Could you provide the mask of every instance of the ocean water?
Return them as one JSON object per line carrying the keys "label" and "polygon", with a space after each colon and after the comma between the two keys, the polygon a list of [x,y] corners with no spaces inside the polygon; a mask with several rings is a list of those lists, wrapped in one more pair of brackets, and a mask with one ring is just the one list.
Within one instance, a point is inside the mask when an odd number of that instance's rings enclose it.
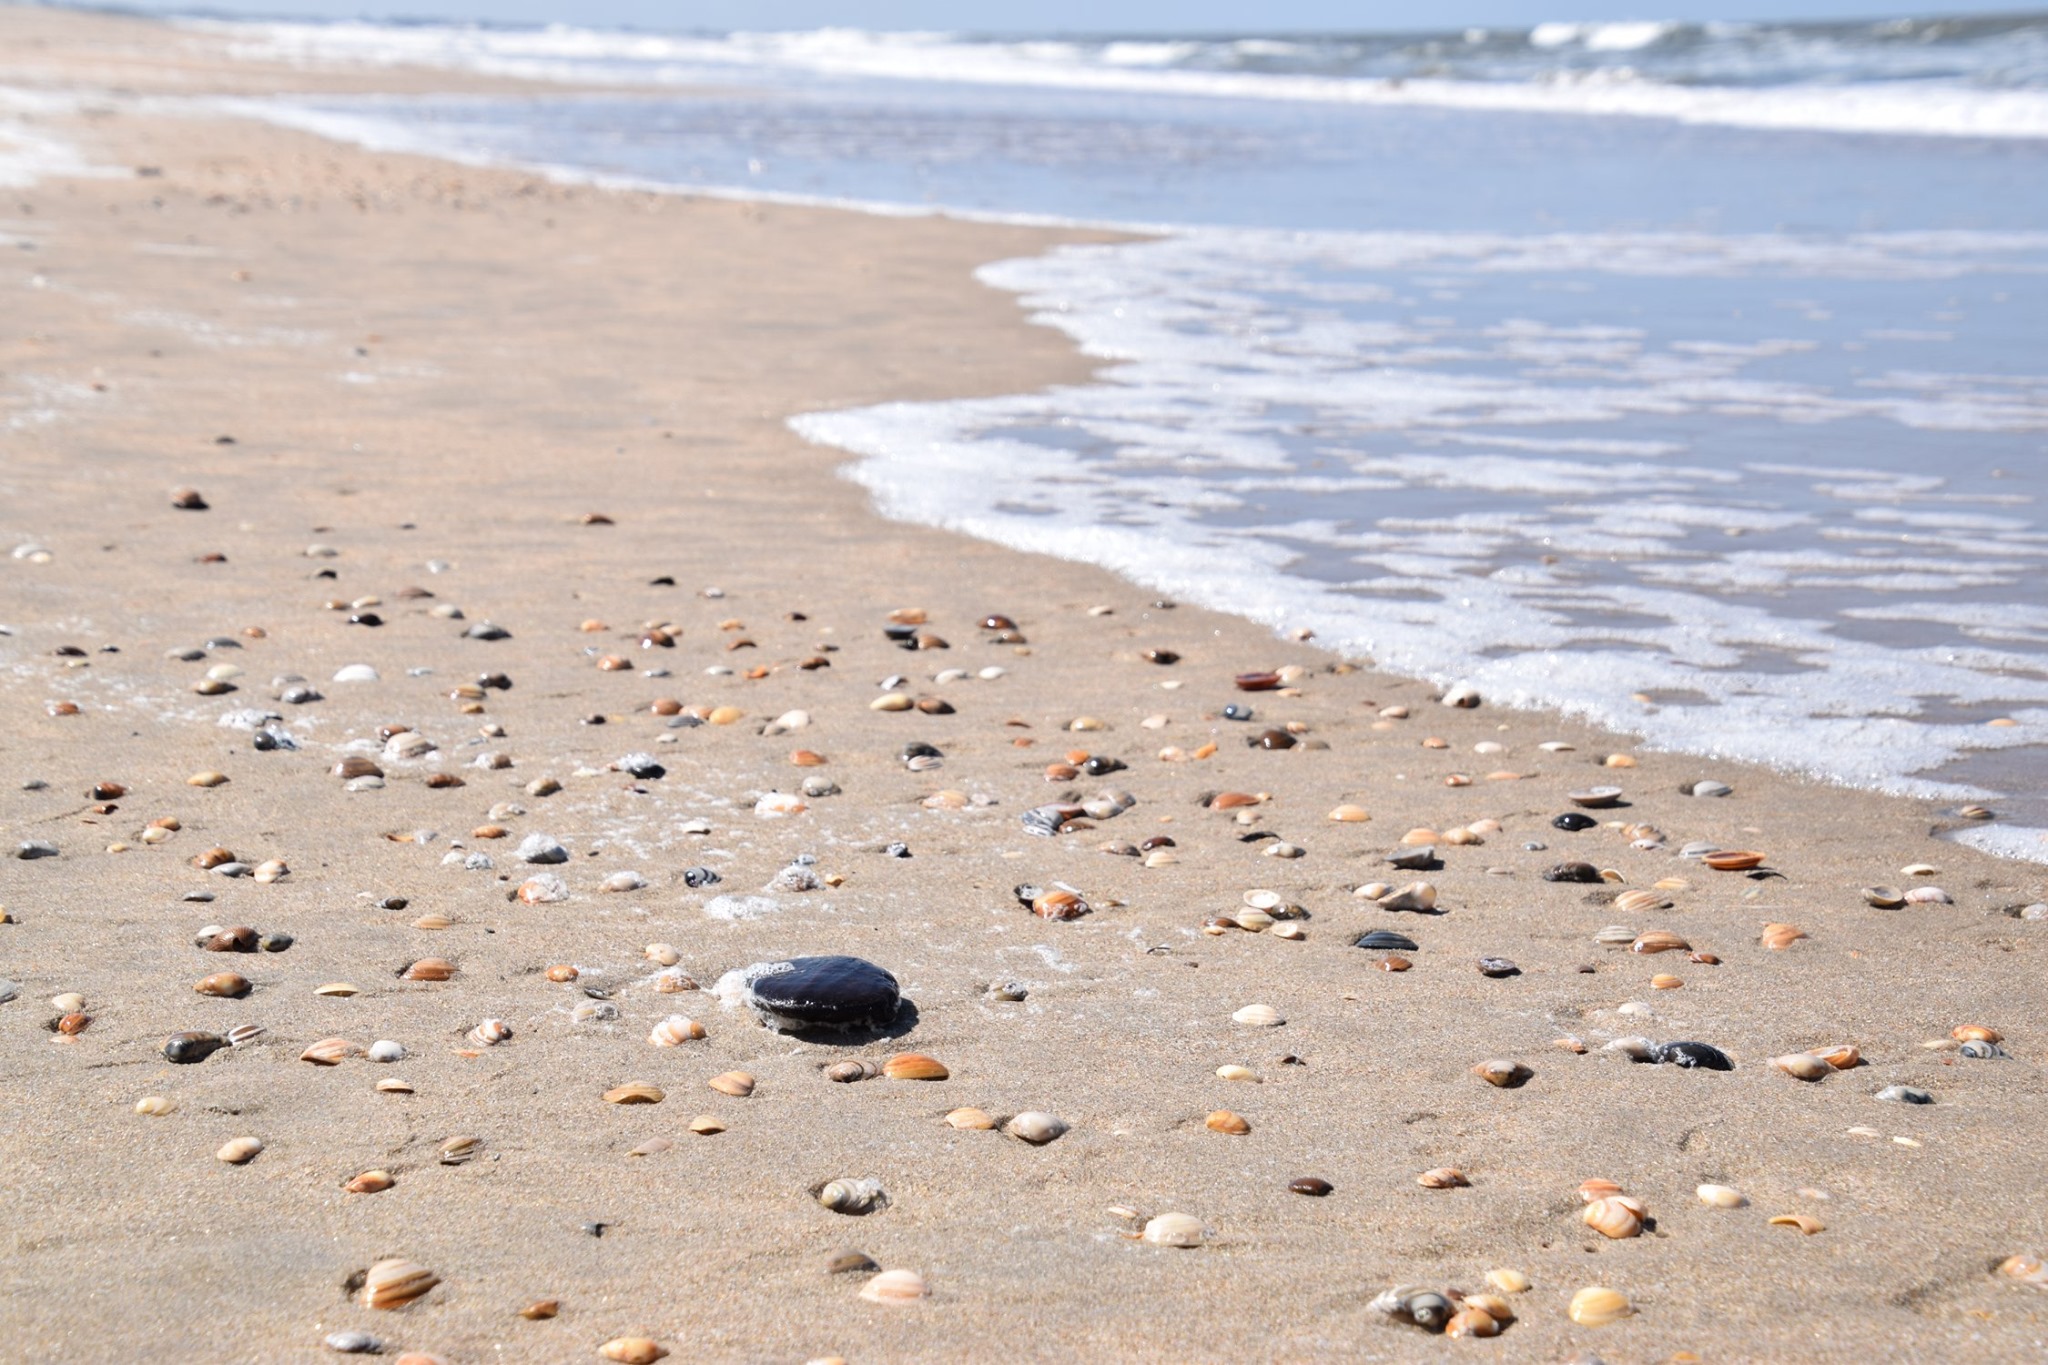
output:
{"label": "ocean water", "polygon": [[1557,25],[1419,36],[1051,41],[856,33],[697,35],[365,25],[225,25],[246,51],[305,60],[401,61],[542,77],[577,85],[557,98],[341,100],[237,108],[354,141],[613,181],[911,212],[1133,225],[1144,239],[993,264],[982,275],[1105,364],[1094,383],[990,399],[804,415],[795,429],[841,450],[882,513],[1109,567],[1163,592],[1292,628],[1411,676],[1474,682],[1498,703],[1557,706],[1672,748],[1949,802],[1985,799],[2005,817],[1962,836],[1999,852],[2048,857],[2048,23],[2036,17],[1865,25]]}

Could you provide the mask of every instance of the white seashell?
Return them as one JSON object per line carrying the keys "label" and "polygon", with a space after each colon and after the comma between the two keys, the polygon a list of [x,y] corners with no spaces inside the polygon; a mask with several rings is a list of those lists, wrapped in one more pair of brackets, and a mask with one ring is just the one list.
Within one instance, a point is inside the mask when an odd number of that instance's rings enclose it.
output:
{"label": "white seashell", "polygon": [[1746,1206],[1749,1202],[1746,1197],[1733,1187],[1714,1184],[1702,1184],[1697,1189],[1696,1193],[1701,1202],[1711,1207],[1722,1208],[1736,1208]]}
{"label": "white seashell", "polygon": [[777,792],[770,792],[760,797],[754,807],[754,813],[761,818],[781,818],[802,813],[808,808],[801,798],[794,795]]}
{"label": "white seashell", "polygon": [[654,1026],[649,1036],[649,1041],[652,1045],[662,1047],[677,1046],[686,1041],[701,1040],[707,1036],[702,1025],[682,1015],[672,1015]]}
{"label": "white seashell", "polygon": [[1273,1006],[1265,1004],[1252,1004],[1241,1008],[1232,1014],[1232,1020],[1238,1024],[1259,1027],[1272,1027],[1284,1024],[1285,1020]]}
{"label": "white seashell", "polygon": [[1154,1217],[1145,1224],[1141,1236],[1144,1241],[1157,1246],[1180,1248],[1198,1248],[1207,1237],[1207,1230],[1201,1219],[1183,1213],[1164,1213]]}
{"label": "white seashell", "polygon": [[816,1188],[813,1193],[818,1203],[835,1212],[852,1216],[862,1216],[887,1207],[890,1202],[880,1182],[873,1179],[840,1179],[828,1182]]}
{"label": "white seashell", "polygon": [[1033,1145],[1044,1145],[1053,1141],[1069,1130],[1069,1125],[1054,1115],[1040,1111],[1026,1111],[1015,1116],[1005,1125],[1005,1131]]}
{"label": "white seashell", "polygon": [[379,680],[379,675],[376,669],[366,664],[352,664],[342,668],[333,675],[333,681],[340,683],[375,682]]}
{"label": "white seashell", "polygon": [[1948,892],[1938,886],[1922,886],[1912,888],[1904,892],[1903,901],[1908,904],[1954,904],[1953,899]]}
{"label": "white seashell", "polygon": [[626,870],[610,874],[600,885],[600,890],[617,893],[634,891],[645,888],[649,883],[645,877],[636,871]]}
{"label": "white seashell", "polygon": [[880,1304],[909,1304],[928,1296],[929,1290],[923,1278],[915,1272],[907,1270],[889,1270],[876,1275],[860,1290],[860,1298]]}
{"label": "white seashell", "polygon": [[1806,1081],[1816,1081],[1830,1074],[1834,1070],[1825,1060],[1810,1053],[1794,1053],[1771,1058],[1771,1065],[1791,1076]]}
{"label": "white seashell", "polygon": [[260,1139],[251,1136],[234,1139],[223,1145],[216,1153],[217,1159],[226,1164],[242,1165],[247,1163],[263,1150],[264,1145]]}
{"label": "white seashell", "polygon": [[487,1018],[470,1031],[467,1036],[470,1041],[481,1046],[492,1046],[508,1040],[514,1035],[510,1025],[499,1019]]}
{"label": "white seashell", "polygon": [[1384,909],[1399,911],[1430,911],[1437,905],[1437,891],[1429,882],[1417,881],[1377,898],[1377,903]]}
{"label": "white seashell", "polygon": [[579,1024],[589,1023],[612,1022],[621,1017],[617,1006],[607,1001],[585,1000],[574,1007],[571,1012],[572,1021]]}
{"label": "white seashell", "polygon": [[425,1268],[398,1258],[381,1260],[370,1267],[360,1293],[360,1300],[364,1306],[376,1309],[395,1309],[423,1296],[440,1283],[439,1277]]}
{"label": "white seashell", "polygon": [[373,1062],[386,1063],[400,1061],[408,1054],[402,1044],[392,1040],[380,1040],[373,1043],[367,1051],[367,1058]]}

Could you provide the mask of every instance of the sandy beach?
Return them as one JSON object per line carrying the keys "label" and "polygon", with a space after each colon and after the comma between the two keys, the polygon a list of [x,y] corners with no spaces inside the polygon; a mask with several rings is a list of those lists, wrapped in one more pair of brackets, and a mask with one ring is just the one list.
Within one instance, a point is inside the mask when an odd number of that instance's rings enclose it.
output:
{"label": "sandy beach", "polygon": [[[1090,363],[971,272],[1087,234],[618,192],[362,151],[207,110],[205,96],[511,86],[416,70],[304,71],[231,61],[219,40],[130,19],[6,8],[0,26],[1,125],[69,145],[86,168],[0,192],[0,979],[7,1248],[0,1357],[24,1360],[320,1360],[337,1332],[450,1362],[598,1360],[607,1341],[646,1337],[680,1360],[2029,1360],[2048,1350],[2048,1294],[1995,1268],[2048,1247],[2038,1140],[2048,1088],[2042,870],[1940,841],[1948,810],[1635,747],[1553,715],[1442,704],[1439,691],[1071,564],[881,519],[788,418],[858,404],[1011,392],[1084,378]],[[854,954],[893,972],[910,1007],[880,1035],[780,1035],[710,989],[729,970],[807,954]],[[1390,1287],[1481,1294],[1506,1269],[1527,1278],[1498,1337],[1444,1341],[1371,1306]],[[365,1307],[350,1277],[388,1257],[426,1267],[439,1285],[395,1311]],[[1641,1235],[1609,1240],[1581,1218],[1587,1180],[1612,1180],[1648,1215]],[[957,1109],[1057,1115],[1067,1130],[1045,1145],[944,1121]],[[940,1060],[946,1079],[830,1081],[824,1067],[912,1052]],[[1631,1037],[1717,1047],[1732,1071],[1638,1062],[1606,1044]],[[849,1217],[811,1194],[832,1179],[878,1180],[888,1207]],[[208,925],[290,937],[285,951],[209,952],[194,943]],[[1050,838],[1027,830],[1027,810],[1124,794]],[[165,1059],[172,1034],[261,1030],[190,1065]],[[1617,1290],[1633,1311],[1597,1328],[1567,1314],[1583,1288]],[[1799,1080],[1771,1060],[1843,1045],[1861,1064]],[[908,1303],[862,1299],[875,1270],[916,1272],[928,1292]],[[1429,883],[1434,912],[1388,910],[1356,888]],[[1017,887],[1073,891],[1090,913],[1049,920],[1018,898]],[[1196,1246],[1159,1246],[1138,1234],[1164,1213],[1197,1220]],[[1376,929],[1409,937],[1405,972],[1353,941]],[[708,1036],[657,1048],[649,1030],[675,1014]],[[1717,870],[1688,848],[1761,853],[1761,867]],[[1999,1035],[2005,1058],[1963,1055],[1963,1026]],[[1527,1069],[1510,1088],[1472,1074],[1493,1058]],[[194,991],[221,971],[247,978],[240,999]],[[1945,893],[1881,909],[1862,887]],[[532,835],[560,843],[566,863],[522,862]],[[1387,855],[1428,844],[1441,866],[1397,869]],[[301,1057],[328,1038],[355,1045],[331,1067]],[[626,1084],[658,1086],[658,1104],[606,1103]],[[280,875],[222,876],[207,851]],[[404,979],[420,958],[446,961],[448,980]],[[707,1084],[736,1070],[756,1081],[744,1098]],[[376,765],[381,784],[336,775],[350,757]],[[215,1154],[242,1136],[263,1146],[241,1165]],[[1246,914],[1259,890],[1300,918]]]}

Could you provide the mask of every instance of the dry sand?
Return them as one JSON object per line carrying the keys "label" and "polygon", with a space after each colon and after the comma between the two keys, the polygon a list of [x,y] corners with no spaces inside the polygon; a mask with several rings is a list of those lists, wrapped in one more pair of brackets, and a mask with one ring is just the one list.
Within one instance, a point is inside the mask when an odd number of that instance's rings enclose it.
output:
{"label": "dry sand", "polygon": [[[2041,872],[1934,840],[1936,810],[1668,754],[1601,768],[1630,744],[1546,715],[1442,708],[1430,692],[1076,566],[883,521],[784,420],[804,410],[1072,382],[1086,365],[969,271],[1063,239],[1054,233],[600,192],[383,155],[141,101],[163,91],[414,87],[417,74],[286,73],[227,65],[210,44],[135,21],[0,9],[0,82],[102,92],[36,122],[119,175],[48,180],[0,198],[0,542],[48,549],[0,566],[0,848],[48,839],[60,857],[0,861],[0,974],[22,988],[0,1011],[6,1222],[0,1356],[23,1360],[313,1361],[336,1330],[456,1361],[585,1361],[621,1333],[657,1338],[680,1360],[1143,1359],[2038,1359],[2048,1341],[2048,1294],[1991,1273],[2007,1254],[2048,1251],[2041,1168],[2046,926],[2010,913],[2044,895]],[[643,949],[661,941],[697,981],[787,953],[858,953],[892,970],[916,1009],[898,1039],[785,1039],[701,993],[657,994]],[[1393,1283],[1478,1291],[1496,1266],[1531,1279],[1502,1337],[1445,1343],[1367,1307]],[[1500,823],[1431,873],[1447,915],[1392,914],[1352,896],[1404,833]],[[1551,828],[1570,791],[1608,780],[1665,842]],[[443,1284],[397,1313],[352,1303],[345,1278],[390,1254],[431,1267]],[[1622,1183],[1656,1220],[1649,1235],[1610,1243],[1580,1224],[1578,1184],[1595,1175]],[[1137,797],[1123,816],[1052,840],[1024,832],[1026,808],[1109,787]],[[1729,1074],[1629,1063],[1599,1046],[1625,1034],[1712,1042],[1736,1059]],[[354,792],[330,768],[394,723],[440,746]],[[567,902],[519,904],[516,841],[542,831],[568,845]],[[1303,940],[1200,927],[1262,886],[1308,909]],[[953,1107],[1055,1112],[1072,1130],[1045,1148],[940,1122]],[[852,1248],[928,1281],[920,1304],[872,1305],[827,1259]],[[942,1058],[950,1080],[829,1083],[822,1065],[910,1048]],[[752,897],[800,853],[837,882],[736,921],[706,913],[716,896]],[[862,1220],[825,1211],[806,1190],[835,1176],[880,1179],[893,1205]],[[1599,947],[1613,923],[1676,931],[1719,966]],[[263,1037],[186,1067],[162,1059],[167,1035],[250,1023]],[[1771,1056],[1845,1041],[1867,1064],[1810,1084],[1773,1070]],[[298,1055],[322,1037],[403,1042],[403,1063],[309,1066]],[[1123,1211],[1192,1213],[1210,1232],[1198,1250],[1146,1246]],[[211,955],[192,943],[206,923],[292,934],[284,954]],[[1595,1331],[1566,1318],[1572,1292],[1597,1283],[1626,1293],[1637,1315]],[[1011,888],[1061,881],[1098,907],[1072,923],[1035,919]],[[2012,1060],[1971,1062],[1929,1044],[1969,1021],[2002,1029]],[[756,817],[754,798],[814,775],[844,788],[791,818]],[[904,653],[882,636],[891,608],[922,607],[950,649]],[[876,681],[899,671],[955,714],[875,713]],[[260,753],[222,714],[275,709],[303,748]],[[1761,880],[1676,856],[1690,840],[1769,853]],[[1383,927],[1418,939],[1413,971],[1386,973],[1352,939]],[[213,845],[292,869],[272,885],[195,868]],[[1938,883],[1956,903],[1874,910],[1857,887]],[[1107,778],[1048,782],[1043,769],[1072,747],[1129,763]],[[740,709],[740,724],[669,729],[650,701]],[[1233,674],[1292,663],[1309,671],[1289,693],[1234,694]],[[658,1050],[647,1030],[671,1011],[702,1021],[708,1040]],[[1672,876],[1671,909],[1622,914],[1610,898]],[[1534,1069],[1520,1089],[1492,1089],[1467,1069],[1498,1056]],[[1178,841],[1170,866],[1097,851],[1161,833]],[[515,682],[466,715],[450,690],[496,669]],[[1566,858],[1612,870],[1626,886],[1542,881]],[[246,1000],[195,995],[197,979],[230,968],[254,981]],[[657,754],[667,775],[638,783],[605,765],[633,750]],[[661,1105],[608,1106],[603,1091],[636,1080],[666,1089]],[[1272,795],[1242,818],[1197,803],[1219,789]],[[484,1139],[479,1160],[439,1165],[435,1145],[458,1132]],[[1707,1209],[1692,1192],[1708,1180],[1741,1188],[1747,1208]],[[610,993],[618,1021],[574,1022],[586,986]],[[49,1031],[68,991],[93,1021],[73,1039]],[[486,1016],[510,1022],[511,1041],[479,1050],[463,1035]],[[456,964],[445,984],[396,979],[425,954]],[[1269,722],[1327,747],[1247,748]],[[281,705],[272,678],[309,678],[325,700]],[[1014,616],[1028,645],[989,644],[986,613]],[[242,668],[231,695],[191,691],[221,661]],[[760,1078],[746,1100],[705,1086],[733,1067]],[[1875,1101],[1894,1082],[1933,1091],[1930,1108]],[[266,1149],[238,1168],[213,1153],[245,1133]],[[1418,1172],[1458,1166],[1470,1189],[1422,1189]],[[639,648],[642,625],[679,623],[674,650]],[[1772,920],[1810,935],[1783,952],[1757,941]],[[943,767],[908,771],[907,741],[938,745]],[[376,629],[325,605],[375,595]],[[1721,801],[1678,794],[1706,774],[1734,785]],[[340,1188],[370,1168],[397,1179],[375,1195]],[[1233,1024],[1251,1003],[1274,1005],[1281,1027]],[[1227,1106],[1252,1126],[1228,1137],[1202,1121]],[[791,735],[759,732],[794,707],[814,721]],[[1790,1211],[1826,1224],[1811,1237],[1766,1221]],[[507,840],[470,837],[508,800]],[[1480,954],[1512,957],[1519,977],[1480,976]],[[210,511],[172,509],[176,485],[201,489]],[[1321,1200],[1287,1191],[1304,1174],[1335,1185]],[[515,1310],[548,1296],[560,1316],[528,1323]],[[159,816],[183,827],[154,847],[139,836]],[[668,677],[595,667],[606,651]],[[195,663],[165,653],[234,636]],[[926,809],[949,789],[988,804]],[[1008,672],[933,684],[942,668]],[[1264,831],[1306,850],[1267,858]],[[330,682],[358,662],[381,682]],[[599,892],[625,869],[645,890]],[[487,618],[511,639],[462,638]]]}

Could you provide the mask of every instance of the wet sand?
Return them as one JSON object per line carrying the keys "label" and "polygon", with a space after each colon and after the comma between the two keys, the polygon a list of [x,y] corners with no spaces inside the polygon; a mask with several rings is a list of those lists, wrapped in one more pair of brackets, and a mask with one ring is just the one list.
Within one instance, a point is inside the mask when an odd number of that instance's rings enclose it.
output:
{"label": "wet sand", "polygon": [[[0,1011],[9,1233],[0,1326],[22,1359],[318,1360],[339,1330],[452,1360],[595,1360],[604,1341],[641,1334],[686,1360],[1018,1358],[1660,1360],[2037,1358],[2048,1335],[2048,1294],[1991,1272],[2009,1254],[2048,1251],[2038,1147],[2047,1048],[2041,872],[1938,841],[1940,810],[1664,754],[1542,714],[1442,707],[1434,691],[1075,566],[884,521],[785,420],[806,410],[1071,383],[1088,365],[970,271],[1074,234],[603,192],[387,155],[145,103],[164,92],[423,87],[448,76],[252,70],[140,21],[0,9],[0,83],[94,93],[35,124],[116,173],[0,192],[0,549],[0,605],[0,848],[47,840],[58,856],[0,860],[0,975],[22,988]],[[791,953],[856,953],[893,971],[911,1002],[892,1038],[789,1039],[701,992],[657,992],[657,942],[698,982]],[[1368,1307],[1392,1284],[1476,1292],[1502,1266],[1532,1280],[1498,1339],[1441,1343]],[[347,1277],[386,1255],[419,1262],[443,1283],[395,1313],[351,1301]],[[1609,1242],[1580,1223],[1579,1184],[1618,1181],[1656,1220],[1646,1236]],[[1050,839],[1026,833],[1026,809],[1109,789],[1137,798],[1123,814]],[[875,1305],[827,1260],[848,1249],[925,1277],[927,1299]],[[1259,887],[1307,910],[1302,939],[1202,926]],[[941,1122],[957,1107],[1056,1113],[1071,1130],[1045,1147]],[[1724,1048],[1733,1072],[1635,1064],[1601,1046],[1628,1034]],[[822,1066],[910,1049],[944,1061],[948,1080],[829,1082]],[[1432,872],[1381,862],[1410,831],[1496,821]],[[862,1219],[822,1209],[808,1189],[840,1176],[880,1180],[892,1204]],[[1614,924],[1674,931],[1717,966],[1596,944]],[[206,924],[291,934],[285,953],[209,954],[192,943]],[[1579,834],[1552,827],[1570,792],[1612,783],[1628,801]],[[1621,1290],[1636,1315],[1600,1330],[1574,1325],[1565,1306],[1586,1285]],[[1866,1064],[1803,1084],[1768,1059],[1843,1042]],[[1067,923],[1035,918],[1012,888],[1063,882],[1095,907]],[[1392,913],[1351,892],[1421,877],[1447,914]],[[192,1066],[163,1059],[171,1033],[265,1030]],[[328,1037],[404,1044],[403,1062],[298,1060]],[[920,608],[949,648],[902,651],[883,635],[891,609]],[[1203,1221],[1200,1248],[1157,1248],[1130,1235],[1169,1210]],[[1767,853],[1766,876],[1714,871],[1678,852],[1690,842]],[[213,846],[291,869],[267,885],[193,866]],[[260,751],[224,714],[272,710],[300,748]],[[2001,1030],[2010,1060],[1964,1060],[1948,1035],[1968,1022]],[[1955,903],[1873,909],[1857,891],[1938,884]],[[781,819],[754,806],[810,777],[842,788]],[[743,712],[737,724],[671,728],[655,699]],[[1400,974],[1351,941],[1378,928],[1418,941]],[[952,714],[871,710],[889,674]],[[647,1032],[671,1012],[702,1022],[707,1039],[656,1049]],[[1046,778],[1069,749],[1127,763],[1104,777]],[[1293,665],[1306,672],[1285,691],[1235,692],[1234,674]],[[529,868],[513,852],[533,832],[561,840],[568,864]],[[357,791],[331,772],[351,752],[375,758],[386,784]],[[1625,914],[1611,899],[1672,877],[1671,907]],[[196,995],[193,982],[230,969],[254,983],[241,1000]],[[534,872],[561,876],[567,901],[507,899]],[[385,758],[386,726],[431,738],[425,758]],[[763,891],[799,854],[828,886]],[[1533,1070],[1514,1090],[1469,1074],[1489,1057]],[[607,1105],[602,1094],[632,1081],[663,1088],[659,1105]],[[1542,880],[1565,860],[1614,873],[1599,885]],[[1099,848],[1171,836],[1160,866]],[[84,1031],[54,1033],[63,993],[83,995]],[[445,983],[397,978],[425,955],[454,963]],[[1706,1208],[1700,1182],[1738,1186],[1748,1207]],[[1306,744],[1269,752],[1246,738],[1293,724]],[[759,1078],[744,1100],[705,1084],[734,1068]],[[607,766],[638,751],[667,770],[642,781]],[[441,1165],[438,1143],[481,1137],[475,1161]],[[214,1155],[243,1134],[266,1145],[243,1167]],[[1894,1083],[1931,1091],[1931,1107],[1874,1100]],[[289,673],[325,695],[300,705],[274,698]],[[1758,942],[1773,921],[1809,935],[1780,952]],[[1415,1176],[1448,1165],[1471,1187],[1428,1190]],[[992,643],[987,614],[1012,616],[1025,643]],[[1199,804],[1224,790],[1270,797],[1234,811]],[[514,1030],[491,1048],[465,1036],[487,1017]],[[675,648],[641,647],[645,625],[679,625]],[[373,1168],[396,1181],[373,1195],[341,1188]],[[1709,775],[1735,789],[1718,800],[1678,792]],[[911,771],[909,742],[942,750],[940,767]],[[1219,1108],[1249,1120],[1240,1137],[1204,1125]],[[1520,975],[1481,976],[1480,955],[1511,957]],[[596,989],[620,1017],[577,1022]],[[235,692],[193,692],[223,662]],[[480,703],[450,693],[501,670]],[[1283,1025],[1233,1023],[1263,1002]]]}

